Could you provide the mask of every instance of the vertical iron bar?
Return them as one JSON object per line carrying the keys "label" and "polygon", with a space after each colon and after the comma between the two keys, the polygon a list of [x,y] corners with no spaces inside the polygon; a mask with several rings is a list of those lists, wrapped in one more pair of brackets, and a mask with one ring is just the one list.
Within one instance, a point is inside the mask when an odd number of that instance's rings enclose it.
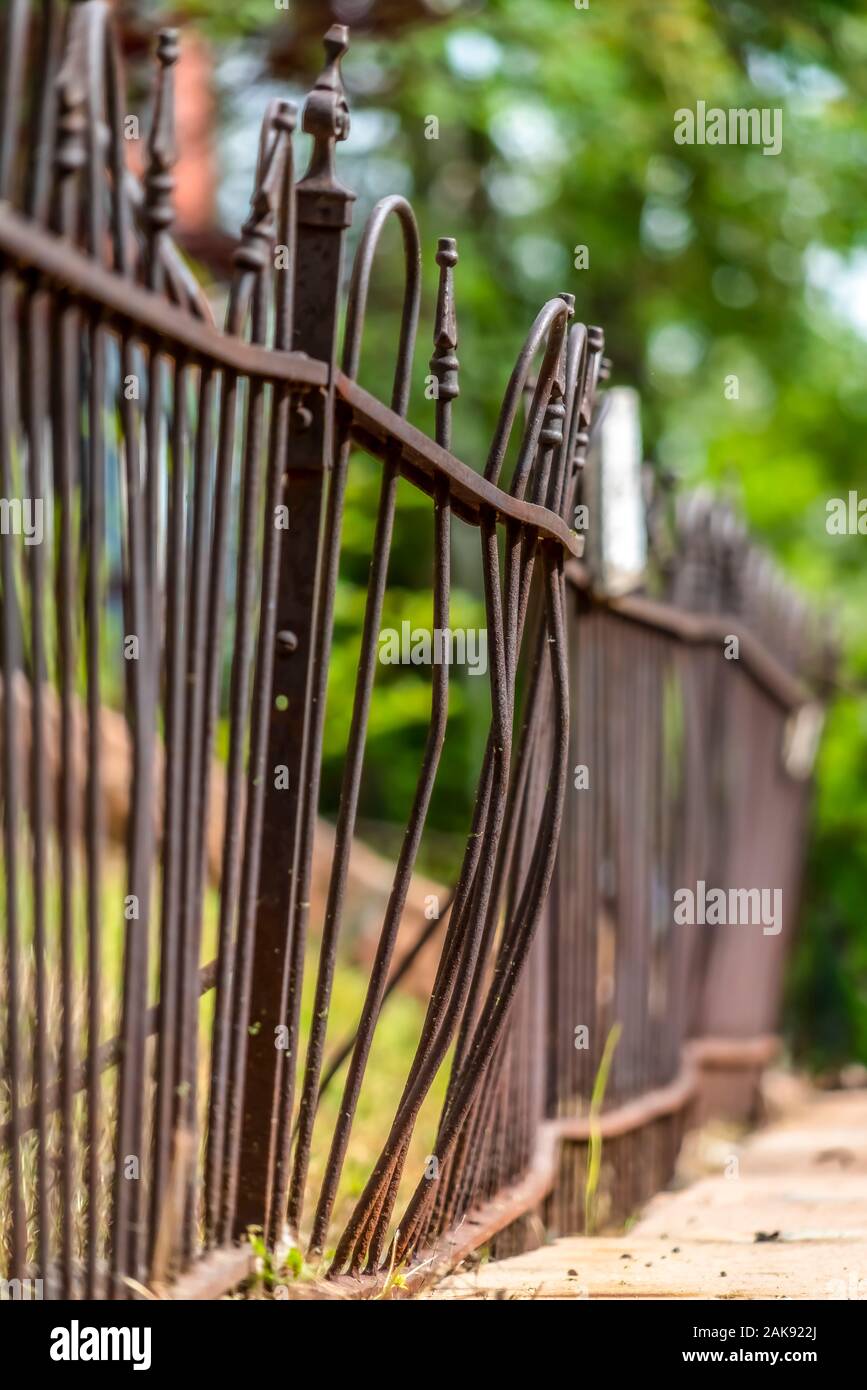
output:
{"label": "vertical iron bar", "polygon": [[[102,1005],[101,950],[100,944],[103,812],[102,801],[101,621],[103,600],[102,562],[105,522],[105,454],[104,439],[105,341],[98,310],[88,317],[88,424],[86,486],[86,585],[85,589],[87,714],[88,718],[88,764],[85,814],[87,897],[87,1225],[85,1293],[91,1299],[98,1295],[99,1283],[101,1075],[99,1065],[99,1045]],[[106,177],[100,123],[104,107],[103,49],[104,45],[103,14],[95,14],[87,30],[88,110],[87,139],[87,245],[90,256],[100,262],[104,254]]]}
{"label": "vertical iron bar", "polygon": [[[31,734],[30,796],[32,847],[32,873],[36,1006],[35,1072],[38,1142],[36,1191],[38,1231],[37,1262],[41,1277],[47,1281],[50,1262],[49,1159],[47,1154],[49,1118],[47,1097],[48,1075],[48,950],[46,932],[47,828],[48,821],[45,713],[45,551],[51,540],[44,534],[42,544],[30,546]],[[41,502],[45,511],[46,476],[43,454],[47,444],[47,299],[34,284],[27,299],[27,342],[26,421],[28,491],[35,504]]]}
{"label": "vertical iron bar", "polygon": [[[237,1157],[230,1155],[228,1207],[236,1233],[253,1224],[268,1228],[276,1151],[277,1101],[284,1066],[291,1084],[296,1061],[307,908],[299,889],[308,876],[318,790],[318,757],[323,711],[310,697],[330,651],[330,632],[317,632],[314,652],[314,616],[321,581],[321,530],[325,475],[333,456],[334,390],[331,384],[324,394],[311,397],[304,429],[291,435],[285,477],[294,544],[281,547],[277,628],[286,634],[285,657],[274,664],[267,754],[260,875],[244,1072],[236,1101],[242,1119]],[[296,188],[298,232],[293,346],[333,365],[344,233],[349,224],[353,195],[338,183],[334,170],[335,142],[347,137],[349,118],[338,66],[349,42],[346,27],[335,24],[325,37],[326,65],[304,108],[303,127],[314,139],[310,167]],[[288,1049],[275,1048],[275,1027],[288,1029]],[[288,790],[275,787],[275,768],[288,769]]]}
{"label": "vertical iron bar", "polygon": [[[59,512],[59,542],[55,577],[60,687],[60,904],[62,1021],[61,1026],[61,1075],[62,1113],[60,1294],[68,1298],[73,1295],[75,1138],[74,1134],[75,1008],[74,889],[76,817],[74,700],[76,679],[75,602],[77,580],[73,525],[74,493],[77,473],[79,434],[78,422],[80,313],[67,296],[56,301],[55,341],[57,355],[54,362],[52,407],[54,439],[55,497]],[[79,174],[86,161],[87,101],[83,10],[70,17],[70,37],[63,68],[58,80],[58,131],[56,165],[58,180],[56,226],[62,236],[74,240],[80,227]]]}
{"label": "vertical iron bar", "polygon": [[[382,484],[352,713],[339,802],[332,864],[319,956],[313,1011],[298,1115],[296,1152],[289,1191],[287,1219],[290,1230],[297,1233],[300,1228],[331,994],[360,789],[370,705],[375,669],[375,647],[386,581],[396,494],[393,470],[386,464]],[[404,244],[405,278],[400,337],[392,391],[392,408],[403,416],[407,410],[420,297],[420,252],[417,226],[408,202],[397,196],[379,201],[367,223],[356,255],[350,287],[343,354],[344,373],[354,379],[358,370],[362,333],[373,258],[386,220],[392,211],[400,221]],[[320,631],[329,629],[339,562],[340,526],[351,442],[348,432],[341,433],[328,504],[325,580],[321,595],[326,610],[318,616]],[[284,1192],[290,1137],[291,1106],[282,1105],[274,1200],[275,1222],[279,1222],[285,1199]],[[318,700],[324,702],[327,672],[320,671]]]}
{"label": "vertical iron bar", "polygon": [[[3,754],[3,830],[7,956],[7,1041],[10,1126],[8,1153],[12,1215],[9,1278],[23,1278],[26,1255],[26,1224],[22,1180],[20,1104],[21,1072],[20,1023],[24,1013],[21,995],[18,886],[19,779],[16,707],[19,688],[20,647],[18,606],[15,591],[15,537],[13,532],[0,536],[0,575],[2,579],[2,606]],[[5,267],[0,270],[0,347],[5,368],[0,375],[0,484],[4,498],[14,497],[13,453],[16,430],[13,386],[16,376],[13,366],[17,359],[14,337],[16,302],[14,277]]]}
{"label": "vertical iron bar", "polygon": [[23,84],[27,70],[26,55],[28,32],[31,17],[29,0],[9,0],[4,37],[4,65],[2,95],[0,110],[0,201],[11,201],[13,193],[15,162],[20,150]]}
{"label": "vertical iron bar", "polygon": [[[267,464],[260,459],[264,403],[263,383],[251,383],[247,407],[236,596],[237,620],[230,693],[230,742],[221,884],[217,988],[212,1045],[212,1067],[206,1178],[206,1220],[208,1240],[218,1239],[222,1222],[230,1239],[230,1221],[221,1206],[226,1152],[237,1149],[239,1110],[230,1108],[229,1097],[236,1094],[245,1053],[254,887],[257,878],[265,772],[264,755],[265,720],[274,656],[275,585],[282,535],[278,514],[282,493],[282,472],[289,427],[289,396],[282,387],[273,393]],[[296,108],[283,101],[271,104],[263,126],[256,188],[235,263],[254,276],[252,340],[263,343],[266,337],[271,264],[277,231],[284,237],[289,266],[278,275],[275,311],[276,345],[285,351],[291,330],[291,291],[287,288],[294,266],[294,200],[291,151]],[[242,816],[245,740],[253,651],[253,582],[256,544],[260,523],[260,487],[264,483],[266,504],[263,542],[259,632],[255,658],[246,781],[246,813]]]}

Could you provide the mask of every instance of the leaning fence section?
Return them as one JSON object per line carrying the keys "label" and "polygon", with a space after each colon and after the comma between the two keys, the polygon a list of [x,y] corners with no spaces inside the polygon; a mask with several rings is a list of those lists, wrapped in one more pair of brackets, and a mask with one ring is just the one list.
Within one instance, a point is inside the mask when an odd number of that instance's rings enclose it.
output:
{"label": "leaning fence section", "polygon": [[[233,1036],[243,978],[234,961],[252,911],[262,794],[263,725],[271,680],[273,582],[291,391],[292,292],[288,269],[264,274],[274,239],[293,245],[292,113],[286,103],[273,103],[263,127],[255,196],[237,251],[225,333],[220,336],[171,243],[175,31],[159,37],[154,112],[142,189],[126,173],[123,83],[106,5],[72,5],[61,42],[52,8],[15,4],[8,12],[4,75],[24,73],[34,53],[32,85],[7,83],[3,133],[7,211],[0,276],[0,334],[3,346],[3,494],[29,498],[43,520],[32,545],[3,542],[3,756],[6,955],[5,1141],[10,1179],[4,1213],[12,1278],[34,1262],[48,1291],[59,1296],[127,1296],[138,1284],[182,1270],[232,1220],[243,1080]],[[228,763],[214,764],[218,732],[228,740]],[[213,1010],[199,1007],[203,985],[217,996]],[[219,862],[216,891],[207,884],[210,859]],[[16,142],[29,125],[40,139]]]}
{"label": "leaning fence section", "polygon": [[[439,239],[429,373],[436,386],[431,435],[407,420],[425,257],[407,200],[386,197],[364,223],[344,287],[345,242],[354,200],[336,174],[336,148],[350,133],[341,69],[347,31],[328,31],[325,64],[303,110],[310,166],[295,178],[293,106],[275,100],[264,115],[250,214],[241,231],[222,329],[172,243],[174,30],[159,35],[153,114],[142,181],[126,170],[124,85],[107,3],[42,6],[14,0],[6,13],[0,139],[0,491],[20,501],[21,527],[2,537],[3,974],[0,1223],[7,1281],[38,1279],[48,1297],[215,1296],[295,1250],[296,1289],[369,1295],[395,1279],[409,1289],[482,1244],[501,1254],[538,1241],[541,1229],[591,1229],[623,1217],[670,1175],[699,1076],[709,1073],[747,1110],[776,1021],[781,966],[793,924],[824,659],[803,618],[728,517],[701,501],[673,515],[664,497],[651,508],[651,562],[629,592],[613,593],[574,529],[592,491],[591,439],[608,370],[601,329],[578,324],[567,292],[543,305],[513,366],[487,459],[473,470],[452,453],[452,411],[459,397],[457,244]],[[404,922],[433,794],[450,748],[450,662],[432,662],[428,720],[398,854],[348,1034],[335,1032],[336,1001],[344,988],[352,859],[371,736],[399,488],[423,497],[429,519],[431,634],[451,630],[452,550],[459,529],[477,546],[488,652],[486,729],[461,862],[448,898],[407,953]],[[377,462],[380,484],[327,889],[313,911],[312,878],[348,480],[361,453]],[[385,226],[398,224],[406,271],[390,401],[382,402],[358,384],[371,273]],[[780,886],[785,904],[778,934],[709,935],[672,917],[678,891]],[[377,1066],[408,967],[430,942],[439,953],[399,1076],[383,1090]]]}
{"label": "leaning fence section", "polygon": [[776,1053],[783,967],[797,923],[812,766],[833,655],[828,637],[746,538],[729,508],[698,495],[680,504],[656,579],[662,597],[594,594],[592,577],[572,566],[569,614],[572,711],[569,760],[573,791],[567,798],[557,866],[545,913],[550,965],[548,1108],[561,1133],[561,1170],[546,1212],[549,1230],[589,1230],[624,1219],[671,1177],[685,1124],[711,1112],[745,1120],[757,1114],[760,1072]]}

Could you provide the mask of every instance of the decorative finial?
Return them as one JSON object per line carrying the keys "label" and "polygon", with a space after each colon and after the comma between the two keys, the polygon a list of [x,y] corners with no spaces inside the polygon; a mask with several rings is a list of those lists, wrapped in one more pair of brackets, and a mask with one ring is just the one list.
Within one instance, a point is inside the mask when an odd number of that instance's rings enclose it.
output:
{"label": "decorative finial", "polygon": [[585,377],[584,397],[582,401],[582,416],[588,428],[591,420],[597,386],[600,378],[604,348],[604,331],[600,326],[589,325],[587,330],[588,368]]}
{"label": "decorative finial", "polygon": [[559,372],[553,380],[540,436],[540,445],[545,449],[559,448],[563,441],[563,427],[565,416],[565,407],[563,399],[563,385]]}
{"label": "decorative finial", "polygon": [[308,100],[304,115],[304,130],[315,137],[321,135],[330,136],[337,140],[345,140],[349,133],[350,120],[340,66],[341,61],[349,46],[349,29],[346,25],[334,24],[327,32],[323,41],[326,57],[326,63],[316,82]]}
{"label": "decorative finial", "polygon": [[72,34],[62,66],[56,80],[57,102],[57,138],[55,158],[58,175],[62,180],[79,171],[86,164],[87,152],[86,80],[83,70],[84,54],[84,36],[79,13],[74,11],[71,18]]}
{"label": "decorative finial", "polygon": [[428,365],[437,382],[436,409],[436,440],[442,447],[449,448],[451,431],[451,402],[459,396],[459,362],[456,354],[457,342],[457,328],[453,270],[459,259],[455,238],[443,237],[438,240],[436,260],[440,270],[434,332],[435,351]]}
{"label": "decorative finial", "polygon": [[156,99],[148,146],[148,163],[144,179],[145,191],[144,216],[152,238],[166,232],[173,222],[172,194],[174,189],[172,170],[177,158],[174,113],[174,79],[172,70],[180,55],[179,38],[177,29],[167,28],[159,32],[156,54],[159,70]]}
{"label": "decorative finial", "polygon": [[572,464],[573,473],[577,475],[575,486],[575,502],[580,501],[583,492],[582,476],[590,440],[590,427],[592,419],[597,385],[600,378],[601,357],[604,347],[604,333],[600,327],[591,325],[587,327],[586,355],[581,382],[581,393],[578,405],[578,417]]}
{"label": "decorative finial", "polygon": [[350,219],[349,205],[355,196],[340,184],[336,177],[334,153],[336,143],[349,137],[350,117],[340,67],[340,63],[349,45],[349,30],[345,25],[335,24],[329,29],[324,40],[326,63],[306,101],[302,119],[302,130],[313,137],[313,148],[307,172],[298,185],[299,221],[321,225],[348,226]]}
{"label": "decorative finial", "polygon": [[234,253],[234,263],[245,270],[263,271],[269,261],[277,227],[277,213],[288,145],[295,128],[297,111],[294,104],[284,99],[277,99],[270,104],[263,123],[256,174],[256,183],[250,202],[250,211],[243,225],[241,240]]}
{"label": "decorative finial", "polygon": [[[566,337],[565,325],[561,335],[561,341],[556,370],[551,385],[540,437],[540,446],[544,449],[559,449],[563,441],[563,430],[566,411],[564,402],[565,384],[565,355]],[[572,293],[564,292],[558,296],[566,303],[569,311],[568,318],[573,317],[575,298]]]}

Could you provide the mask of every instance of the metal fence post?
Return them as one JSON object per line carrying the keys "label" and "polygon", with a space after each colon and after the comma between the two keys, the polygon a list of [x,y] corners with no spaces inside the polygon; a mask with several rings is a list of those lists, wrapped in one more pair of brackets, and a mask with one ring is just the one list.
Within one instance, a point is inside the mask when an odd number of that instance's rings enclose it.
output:
{"label": "metal fence post", "polygon": [[[283,496],[289,511],[289,528],[281,552],[271,712],[245,1078],[241,1150],[234,1228],[239,1235],[251,1224],[268,1230],[283,1070],[294,1074],[307,907],[303,890],[309,876],[318,792],[322,712],[316,686],[329,658],[330,630],[316,620],[322,569],[325,474],[331,468],[334,444],[334,386],[309,397],[293,417]],[[345,232],[350,222],[354,195],[335,178],[334,145],[348,136],[349,120],[339,66],[348,43],[348,29],[334,24],[325,37],[326,64],[307,101],[301,125],[315,140],[309,167],[296,189],[297,233],[293,348],[335,366],[337,316]]]}

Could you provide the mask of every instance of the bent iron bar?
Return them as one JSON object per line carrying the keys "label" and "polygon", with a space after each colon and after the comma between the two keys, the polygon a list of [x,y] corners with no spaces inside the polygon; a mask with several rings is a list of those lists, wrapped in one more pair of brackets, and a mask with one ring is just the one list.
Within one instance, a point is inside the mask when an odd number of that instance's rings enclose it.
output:
{"label": "bent iron bar", "polygon": [[[663,598],[596,596],[572,525],[607,367],[601,329],[577,323],[567,293],[543,305],[513,366],[484,468],[476,473],[452,453],[452,407],[459,394],[456,242],[440,237],[431,377],[437,384],[433,439],[406,419],[421,298],[422,252],[412,209],[403,197],[384,198],[367,219],[352,266],[342,350],[337,345],[342,254],[354,196],[337,179],[335,149],[350,133],[341,69],[349,34],[335,25],[301,122],[314,143],[307,173],[294,181],[292,106],[273,101],[263,119],[252,205],[238,247],[222,332],[171,241],[177,32],[158,35],[156,99],[142,184],[125,168],[125,89],[108,3],[14,0],[6,9],[0,113],[0,483],[7,499],[24,490],[51,503],[57,523],[25,557],[13,535],[0,537],[4,932],[1,1148],[10,1194],[0,1198],[0,1244],[7,1278],[43,1277],[48,1296],[216,1296],[249,1271],[241,1243],[252,1226],[279,1252],[288,1239],[334,1255],[319,1290],[371,1294],[404,1262],[410,1288],[483,1241],[505,1254],[536,1241],[539,1214],[553,1231],[591,1228],[599,1213],[584,1206],[587,1147],[597,1126],[613,1168],[607,1215],[625,1215],[669,1175],[702,1067],[744,1109],[774,1026],[783,951],[776,943],[758,971],[744,936],[705,953],[656,919],[649,885],[750,878],[768,861],[795,902],[809,783],[780,772],[776,750],[829,673],[829,651],[726,513],[700,502],[678,512],[668,542]],[[432,626],[449,627],[452,531],[478,529],[490,650],[490,718],[461,869],[446,908],[398,960],[399,934],[448,731],[449,665],[434,666],[426,742],[355,1034],[330,1053],[329,1012],[346,919],[399,479],[432,498]],[[307,920],[345,496],[354,448],[382,461],[382,482],[324,922]],[[365,1186],[347,1215],[345,1169],[383,1008],[421,949],[438,935],[442,944],[415,1053]],[[372,269],[383,229],[394,218],[402,232],[406,277],[390,403],[358,384]],[[108,849],[111,803],[103,779],[113,737],[128,774],[122,865]],[[423,1174],[410,1168],[419,1115],[450,1053],[450,1073]],[[349,1061],[319,1183],[311,1183],[321,1097]],[[606,1040],[621,1023],[605,1113],[587,1112]],[[745,632],[744,662],[720,679],[719,628]],[[598,795],[576,800],[567,786],[573,767],[591,759]],[[732,979],[752,979],[730,1037],[725,1006]],[[305,962],[316,946],[312,1025],[301,1026]],[[113,989],[111,949],[123,931],[123,986]],[[202,962],[214,898],[217,958]],[[213,755],[222,721],[229,737],[225,774]],[[593,1045],[576,1051],[572,1031],[586,1021]],[[735,768],[723,795],[717,774],[724,758]],[[502,475],[522,404],[511,476]],[[760,807],[761,829],[741,811]]]}

